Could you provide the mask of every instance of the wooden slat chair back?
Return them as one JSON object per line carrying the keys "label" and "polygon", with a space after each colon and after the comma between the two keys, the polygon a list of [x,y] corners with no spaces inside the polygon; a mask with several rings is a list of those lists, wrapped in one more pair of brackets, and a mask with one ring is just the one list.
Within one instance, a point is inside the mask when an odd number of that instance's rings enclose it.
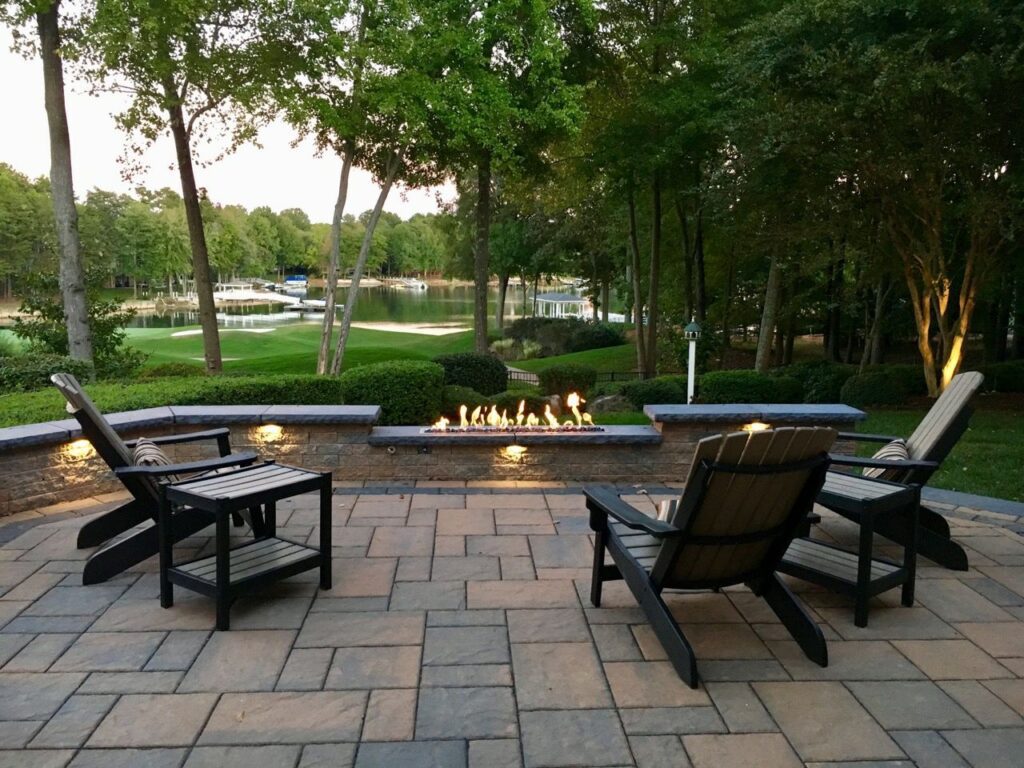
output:
{"label": "wooden slat chair back", "polygon": [[[665,520],[655,519],[625,503],[612,488],[584,487],[595,543],[590,603],[600,607],[603,582],[623,578],[636,598],[679,676],[695,688],[698,682],[696,658],[686,637],[662,598],[663,589],[716,589],[743,583],[771,607],[809,658],[823,666],[827,665],[827,649],[823,632],[775,572],[823,485],[829,461],[828,452],[838,434],[830,428],[803,427],[716,436],[699,441],[683,496]],[[606,552],[611,555],[613,565],[606,562]]]}
{"label": "wooden slat chair back", "polygon": [[980,372],[972,371],[955,376],[907,440],[908,455],[912,459],[940,462],[944,460],[966,430],[971,412],[971,402],[983,383],[984,377]]}
{"label": "wooden slat chair back", "polygon": [[741,583],[764,571],[767,557],[778,564],[794,531],[812,507],[817,488],[807,490],[814,471],[824,472],[823,464],[818,461],[835,441],[836,431],[825,428],[782,428],[760,432],[722,435],[699,441],[682,499],[669,522],[685,533],[679,540],[664,543],[651,571],[652,580],[666,588],[701,588]]}

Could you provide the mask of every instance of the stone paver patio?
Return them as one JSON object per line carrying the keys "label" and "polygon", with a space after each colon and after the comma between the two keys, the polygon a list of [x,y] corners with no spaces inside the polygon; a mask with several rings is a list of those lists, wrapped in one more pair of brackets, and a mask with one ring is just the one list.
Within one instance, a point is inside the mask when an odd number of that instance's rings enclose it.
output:
{"label": "stone paver patio", "polygon": [[[768,609],[744,589],[667,598],[696,650],[705,684],[693,691],[680,682],[624,585],[607,584],[604,608],[592,609],[587,599],[592,548],[582,497],[575,489],[552,487],[337,488],[334,500],[335,587],[318,593],[313,572],[236,603],[230,633],[213,633],[213,601],[178,588],[175,608],[159,608],[154,561],[101,586],[81,587],[79,572],[88,553],[73,546],[83,516],[43,517],[5,537],[0,558],[0,767],[123,766],[302,766],[514,767],[599,766],[726,768],[733,766],[1022,766],[1024,757],[1024,538],[998,517],[961,510],[951,518],[956,538],[967,547],[973,568],[960,574],[921,563],[915,608],[901,608],[896,590],[873,602],[869,628],[855,628],[849,599],[793,581],[829,638],[830,666],[824,670],[807,661]],[[302,497],[279,507],[280,534],[297,540],[316,539],[316,498]],[[857,532],[850,523],[826,516],[819,533],[852,544]],[[629,495],[628,499],[651,510],[661,493]],[[197,536],[179,550],[208,551],[209,539]]]}

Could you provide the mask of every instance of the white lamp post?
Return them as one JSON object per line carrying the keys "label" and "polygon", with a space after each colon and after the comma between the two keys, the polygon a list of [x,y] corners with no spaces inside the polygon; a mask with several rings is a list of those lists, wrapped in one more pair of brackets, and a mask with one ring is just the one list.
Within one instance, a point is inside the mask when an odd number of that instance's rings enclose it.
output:
{"label": "white lamp post", "polygon": [[696,375],[696,344],[701,335],[701,327],[692,316],[690,323],[684,329],[684,337],[689,341],[688,352],[687,400],[688,404],[692,403],[694,398]]}

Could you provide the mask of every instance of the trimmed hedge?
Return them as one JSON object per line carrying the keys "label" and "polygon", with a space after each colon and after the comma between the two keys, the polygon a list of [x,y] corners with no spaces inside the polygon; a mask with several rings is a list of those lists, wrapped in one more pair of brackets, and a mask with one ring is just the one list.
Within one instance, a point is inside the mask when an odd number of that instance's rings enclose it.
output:
{"label": "trimmed hedge", "polygon": [[676,379],[681,378],[685,381],[685,377],[659,377],[654,379],[631,381],[622,386],[621,393],[638,411],[648,404],[667,404],[686,403],[687,394],[684,383],[681,387]]}
{"label": "trimmed hedge", "polygon": [[575,352],[620,345],[625,343],[625,335],[618,327],[603,323],[597,323],[574,318],[525,317],[515,320],[507,327],[506,336],[521,343],[532,341],[540,344],[542,356],[554,356]]}
{"label": "trimmed hedge", "polygon": [[538,372],[538,378],[541,391],[547,395],[558,395],[563,398],[569,393],[575,391],[585,396],[595,384],[597,376],[596,370],[588,366],[576,364],[562,364],[548,367]]}
{"label": "trimmed hedge", "polygon": [[986,391],[1009,393],[1024,392],[1024,361],[1008,361],[987,365],[981,370],[985,377],[984,387]]}
{"label": "trimmed hedge", "polygon": [[458,417],[459,413],[459,406],[465,404],[471,412],[475,407],[488,404],[489,398],[468,387],[456,385],[445,385],[442,394],[441,413],[449,418]]}
{"label": "trimmed hedge", "polygon": [[883,365],[868,366],[864,373],[881,374],[894,383],[888,386],[900,387],[906,392],[906,396],[926,396],[928,392],[923,370],[920,364],[887,364]]}
{"label": "trimmed hedge", "polygon": [[898,375],[891,375],[887,372],[879,370],[850,377],[843,385],[840,397],[841,402],[855,407],[889,405],[902,405],[910,395],[905,378]]}
{"label": "trimmed hedge", "polygon": [[144,369],[138,374],[138,378],[142,380],[147,380],[171,377],[189,377],[204,376],[208,374],[204,366],[181,362],[170,362],[149,367]]}
{"label": "trimmed hedge", "polygon": [[34,352],[12,357],[0,358],[0,393],[21,392],[44,389],[51,386],[50,375],[62,372],[71,374],[83,382],[88,382],[94,378],[94,369],[91,364],[64,356]]}
{"label": "trimmed hedge", "polygon": [[774,375],[793,378],[802,385],[804,403],[839,403],[841,389],[846,380],[858,372],[854,366],[822,360],[797,363],[773,371]]}
{"label": "trimmed hedge", "polygon": [[437,356],[433,361],[444,368],[444,381],[446,385],[455,385],[470,388],[484,395],[492,395],[506,390],[508,374],[505,364],[494,355],[468,352]]}
{"label": "trimmed hedge", "polygon": [[586,322],[572,332],[568,344],[569,352],[577,352],[622,345],[626,342],[625,336],[621,329],[606,323],[596,322]]}
{"label": "trimmed hedge", "polygon": [[764,403],[801,402],[797,390],[799,382],[794,379],[786,377],[774,377],[751,370],[712,371],[703,375],[699,383],[699,402],[717,404],[738,403]]}
{"label": "trimmed hedge", "polygon": [[441,409],[445,370],[439,365],[430,361],[397,360],[359,366],[345,371],[338,380],[342,397],[346,404],[376,404],[381,406],[382,411],[380,423],[386,425],[425,425],[436,421]]}
{"label": "trimmed hedge", "polygon": [[[338,379],[312,375],[262,375],[258,376],[222,376],[167,378],[137,383],[103,383],[86,386],[88,393],[101,411],[114,412],[172,405],[215,405],[252,404],[279,405],[302,404],[340,404],[342,400]],[[62,396],[53,387],[44,390],[0,396],[0,427],[63,419],[67,417]]]}

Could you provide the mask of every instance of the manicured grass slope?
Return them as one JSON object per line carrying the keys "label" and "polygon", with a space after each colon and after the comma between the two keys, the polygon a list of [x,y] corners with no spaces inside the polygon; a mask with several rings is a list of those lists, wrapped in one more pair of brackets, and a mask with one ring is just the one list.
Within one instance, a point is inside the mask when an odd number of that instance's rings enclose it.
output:
{"label": "manicured grass slope", "polygon": [[[220,334],[223,358],[239,358],[225,361],[225,370],[234,373],[314,373],[320,337],[320,327],[317,323],[278,327],[268,333],[251,333],[228,330]],[[471,332],[442,336],[431,336],[409,333],[397,333],[353,328],[346,348],[345,367],[398,359],[430,359],[439,354],[471,350],[472,346]],[[170,362],[185,362],[200,365],[203,355],[201,335],[175,337],[170,334],[184,329],[129,329],[128,343],[149,355],[147,366]]]}
{"label": "manicured grass slope", "polygon": [[509,363],[514,367],[535,372],[556,364],[572,363],[586,365],[591,367],[600,372],[615,372],[630,371],[636,369],[636,349],[631,343],[617,346],[590,350],[557,356],[520,361]]}
{"label": "manicured grass slope", "polygon": [[[978,411],[972,417],[970,427],[936,474],[932,476],[929,486],[1024,502],[1024,474],[1021,470],[1024,465],[1024,416],[1020,412],[1004,411]],[[883,411],[873,411],[858,431],[869,433],[908,437],[923,417],[924,411]],[[858,451],[863,455],[870,455],[880,446],[864,443]]]}

